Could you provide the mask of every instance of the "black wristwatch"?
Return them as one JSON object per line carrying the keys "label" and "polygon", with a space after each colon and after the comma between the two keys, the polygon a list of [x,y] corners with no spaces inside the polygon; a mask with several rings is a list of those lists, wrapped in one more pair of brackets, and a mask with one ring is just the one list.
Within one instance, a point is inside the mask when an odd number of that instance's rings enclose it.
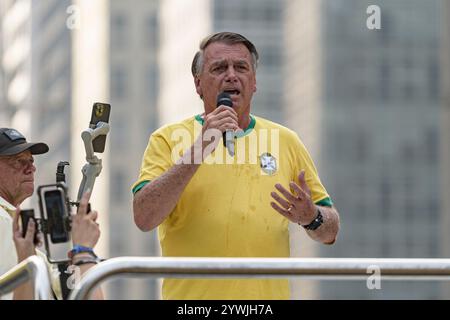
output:
{"label": "black wristwatch", "polygon": [[318,213],[317,216],[310,224],[306,225],[301,225],[307,230],[315,230],[320,227],[323,223],[323,217],[321,212],[319,208],[317,209]]}

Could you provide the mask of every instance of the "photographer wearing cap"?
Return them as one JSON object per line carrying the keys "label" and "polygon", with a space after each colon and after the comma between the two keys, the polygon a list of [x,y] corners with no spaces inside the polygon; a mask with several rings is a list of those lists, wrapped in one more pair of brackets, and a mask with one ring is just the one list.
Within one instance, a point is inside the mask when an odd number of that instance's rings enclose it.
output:
{"label": "photographer wearing cap", "polygon": [[[4,273],[28,257],[35,254],[35,248],[32,240],[36,226],[32,220],[29,224],[26,237],[21,239],[15,237],[15,244],[13,241],[13,218],[16,212],[16,208],[26,199],[32,195],[34,191],[34,174],[36,170],[34,163],[33,155],[39,155],[48,152],[49,148],[45,143],[28,143],[23,135],[14,129],[6,128],[1,128],[0,131],[0,258],[0,274]],[[31,284],[26,284],[18,288],[14,294],[14,299],[31,299],[32,295]]]}
{"label": "photographer wearing cap", "polygon": [[[0,274],[4,273],[28,257],[36,254],[35,245],[33,241],[35,231],[37,226],[31,218],[24,238],[19,223],[20,204],[34,193],[34,174],[36,170],[34,163],[33,155],[39,155],[48,152],[49,148],[47,144],[41,142],[35,143],[29,143],[21,133],[14,129],[8,128],[0,128]],[[93,248],[97,242],[100,235],[99,226],[95,221],[97,217],[97,212],[93,211],[86,215],[89,194],[85,194],[81,202],[80,208],[74,218],[73,227],[73,241],[79,244]],[[29,282],[14,290],[14,299],[34,299],[32,286]],[[77,264],[87,253],[81,252],[72,256],[72,263]],[[94,262],[80,265],[81,273],[93,266]],[[96,290],[92,298],[102,298],[101,290]],[[10,294],[3,298],[11,299]],[[53,286],[55,291],[59,290]]]}

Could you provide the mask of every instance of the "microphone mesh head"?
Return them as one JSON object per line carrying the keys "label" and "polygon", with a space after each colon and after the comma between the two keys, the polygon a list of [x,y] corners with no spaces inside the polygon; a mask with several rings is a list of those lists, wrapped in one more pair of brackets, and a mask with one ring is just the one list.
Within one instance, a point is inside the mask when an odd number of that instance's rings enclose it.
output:
{"label": "microphone mesh head", "polygon": [[219,94],[217,98],[217,107],[221,106],[219,105],[224,105],[232,108],[233,107],[233,103],[230,94],[226,92],[223,92]]}

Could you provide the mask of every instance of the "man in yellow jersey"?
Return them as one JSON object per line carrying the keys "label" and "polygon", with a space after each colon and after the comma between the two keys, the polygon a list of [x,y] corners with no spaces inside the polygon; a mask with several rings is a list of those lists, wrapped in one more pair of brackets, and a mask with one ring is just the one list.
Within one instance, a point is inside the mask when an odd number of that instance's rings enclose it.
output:
{"label": "man in yellow jersey", "polygon": [[[159,226],[159,237],[163,256],[174,257],[290,257],[288,225],[289,221],[302,226],[311,238],[322,243],[331,244],[335,242],[339,228],[339,216],[319,178],[317,171],[304,145],[293,131],[278,124],[250,114],[252,96],[256,90],[256,70],[258,58],[257,50],[249,40],[237,33],[221,32],[208,37],[201,42],[199,51],[194,57],[192,68],[196,90],[203,102],[205,112],[175,124],[165,126],[152,133],[143,158],[140,176],[132,188],[134,195],[133,207],[135,223],[144,232]],[[164,279],[162,295],[164,299],[290,299],[288,279]],[[222,132],[235,131],[235,153],[222,145]],[[226,107],[217,96],[225,92],[231,101]]]}

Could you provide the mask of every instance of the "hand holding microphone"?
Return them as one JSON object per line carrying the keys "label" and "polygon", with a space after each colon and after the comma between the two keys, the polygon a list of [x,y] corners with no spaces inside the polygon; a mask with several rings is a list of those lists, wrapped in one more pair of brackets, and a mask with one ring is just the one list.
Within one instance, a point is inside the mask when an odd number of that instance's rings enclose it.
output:
{"label": "hand holding microphone", "polygon": [[[217,108],[206,115],[205,114],[202,134],[197,142],[200,142],[202,146],[201,150],[203,150],[202,159],[203,159],[214,151],[220,141],[220,134],[222,133],[224,140],[224,144],[227,148],[231,146],[232,150],[228,149],[230,154],[234,154],[234,131],[239,129],[238,120],[238,116],[236,112],[232,107],[232,101],[230,95],[227,93],[221,93],[217,99]],[[215,137],[212,145],[210,137]],[[227,146],[227,138],[228,140],[228,147]],[[212,132],[217,131],[216,134]],[[228,137],[226,136],[228,131]]]}
{"label": "hand holding microphone", "polygon": [[[235,152],[234,135],[234,130],[226,130],[223,134],[223,141],[224,147],[226,147],[230,156],[234,156]],[[233,108],[233,103],[230,94],[226,92],[223,92],[217,96],[217,107],[220,107],[221,105],[226,106],[230,108]]]}

